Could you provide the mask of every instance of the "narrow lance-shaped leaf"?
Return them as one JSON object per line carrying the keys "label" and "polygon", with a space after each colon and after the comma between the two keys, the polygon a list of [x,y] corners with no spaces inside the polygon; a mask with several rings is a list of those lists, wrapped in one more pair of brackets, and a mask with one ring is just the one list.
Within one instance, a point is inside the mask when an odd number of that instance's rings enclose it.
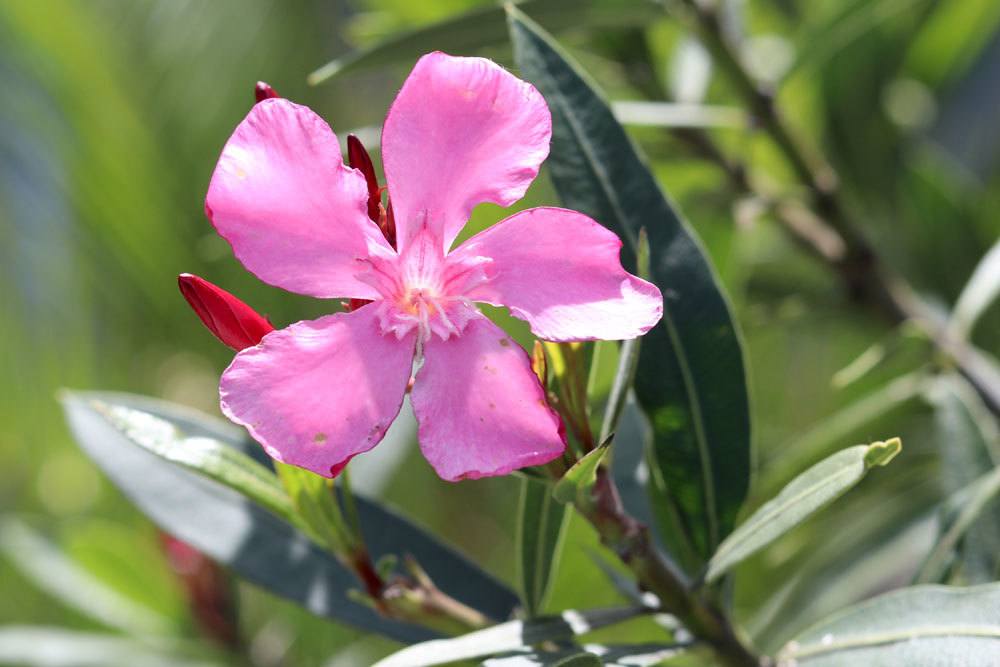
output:
{"label": "narrow lance-shaped leaf", "polygon": [[710,560],[705,578],[707,582],[712,582],[738,564],[796,526],[834,500],[860,481],[871,467],[885,465],[901,451],[901,442],[897,437],[887,441],[852,447],[841,451],[821,461],[794,479],[774,498],[759,508],[724,541]]}
{"label": "narrow lance-shaped leaf", "polygon": [[0,628],[0,664],[28,667],[221,667],[224,663],[216,657],[211,657],[203,646],[170,638],[130,637],[72,630],[57,627],[8,625]]}
{"label": "narrow lance-shaped leaf", "polygon": [[113,426],[132,442],[166,460],[192,469],[229,487],[282,517],[291,520],[294,515],[290,501],[274,474],[264,466],[242,453],[216,440],[204,437],[186,438],[175,426],[164,420],[132,408],[112,405],[97,399],[90,401],[90,408],[99,413]]}
{"label": "narrow lance-shaped leaf", "polygon": [[664,194],[639,153],[596,88],[548,34],[519,11],[509,7],[508,19],[516,60],[523,76],[534,84],[544,96],[553,114],[553,141],[547,165],[553,182],[566,207],[585,212],[614,231],[624,240],[623,263],[635,271],[639,230],[647,228],[650,250],[650,276],[664,294],[665,318],[643,340],[635,386],[637,399],[648,414],[654,430],[655,459],[671,511],[664,514],[676,518],[663,536],[675,552],[696,554],[688,569],[694,570],[709,557],[721,539],[730,532],[748,489],[751,457],[749,410],[741,343],[726,299],[699,243]]}
{"label": "narrow lance-shaped leaf", "polygon": [[[332,61],[310,74],[308,80],[310,84],[317,85],[337,76],[401,62],[413,61],[425,53],[435,49],[453,53],[467,53],[484,48],[503,45],[507,39],[504,9],[500,5],[477,9],[422,27],[390,37],[370,47],[354,51]],[[589,26],[619,26],[644,25],[662,14],[662,8],[652,0],[524,0],[519,6],[537,18],[551,30]]]}
{"label": "narrow lance-shaped leaf", "polygon": [[672,664],[664,661],[684,655],[687,645],[681,643],[669,644],[642,644],[632,645],[587,643],[583,646],[550,651],[536,650],[529,653],[520,653],[487,659],[482,663],[482,667],[599,667],[603,664],[624,667],[649,667]]}
{"label": "narrow lance-shaped leaf", "polygon": [[521,482],[521,489],[516,540],[517,547],[519,588],[525,612],[530,617],[537,616],[543,608],[562,549],[562,541],[568,516],[567,507],[553,498],[549,481],[524,478]]}
{"label": "narrow lance-shaped leaf", "polygon": [[1000,440],[996,424],[977,395],[962,378],[952,375],[943,375],[936,378],[925,393],[934,410],[934,441],[939,447],[941,459],[940,483],[949,495],[939,510],[939,531],[933,548],[927,556],[916,578],[916,583],[984,583],[994,580],[1000,563],[1000,478]]}
{"label": "narrow lance-shaped leaf", "polygon": [[376,663],[375,667],[429,667],[522,649],[542,642],[568,640],[595,630],[622,622],[648,612],[643,607],[592,610],[583,612],[568,610],[557,616],[547,617],[524,621],[512,621],[450,639],[433,640],[405,648]]}
{"label": "narrow lance-shaped leaf", "polygon": [[888,593],[846,609],[815,625],[788,643],[778,656],[779,664],[793,664],[803,667],[838,667],[842,665],[905,665],[909,667],[929,667],[941,665],[960,665],[971,667],[994,665],[1000,652],[1000,584],[988,584],[974,587],[962,588],[931,585],[914,587]]}
{"label": "narrow lance-shaped leaf", "polygon": [[167,635],[172,630],[170,621],[142,604],[125,597],[96,578],[62,552],[58,548],[18,519],[7,517],[0,520],[0,554],[40,588],[61,602],[105,626],[136,635]]}
{"label": "narrow lance-shaped leaf", "polygon": [[[151,399],[117,394],[65,393],[62,400],[72,430],[79,444],[141,511],[167,531],[231,568],[234,572],[276,594],[296,602],[317,615],[325,616],[406,642],[420,641],[434,635],[426,629],[381,617],[371,609],[350,600],[349,591],[361,588],[360,582],[327,551],[317,546],[294,526],[230,488],[190,468],[172,463],[134,441],[92,406],[95,398],[107,403],[141,405],[163,416],[173,415],[188,433],[211,434],[221,437],[236,436],[225,444],[251,451],[256,447],[220,420]],[[412,553],[443,591],[493,618],[507,618],[518,601],[515,594],[471,562],[405,520],[370,501],[358,497],[358,509],[369,549],[376,559],[387,554]]]}
{"label": "narrow lance-shaped leaf", "polygon": [[[936,543],[922,565],[916,577],[916,583],[938,582],[945,579],[949,569],[955,559],[960,543],[989,507],[1000,497],[1000,467],[994,469],[947,499],[941,512],[941,527]],[[987,513],[983,526],[987,539],[996,535],[988,535],[996,532],[995,519],[990,523],[991,518]],[[991,560],[990,564],[995,569],[998,553],[981,554]],[[986,576],[994,576],[993,570],[987,570]]]}

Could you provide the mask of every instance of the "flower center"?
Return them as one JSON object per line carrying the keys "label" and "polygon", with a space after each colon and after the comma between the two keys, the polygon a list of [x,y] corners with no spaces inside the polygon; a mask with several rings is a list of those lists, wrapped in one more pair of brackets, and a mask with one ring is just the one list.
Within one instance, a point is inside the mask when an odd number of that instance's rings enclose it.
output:
{"label": "flower center", "polygon": [[401,254],[390,254],[386,251],[376,252],[363,261],[368,268],[356,277],[374,286],[382,298],[375,303],[383,333],[393,333],[400,340],[416,328],[420,341],[427,341],[433,333],[444,340],[461,334],[468,322],[478,315],[478,311],[466,295],[472,288],[486,280],[483,265],[490,260],[483,258],[459,260],[445,256],[441,242],[425,226],[408,244]]}

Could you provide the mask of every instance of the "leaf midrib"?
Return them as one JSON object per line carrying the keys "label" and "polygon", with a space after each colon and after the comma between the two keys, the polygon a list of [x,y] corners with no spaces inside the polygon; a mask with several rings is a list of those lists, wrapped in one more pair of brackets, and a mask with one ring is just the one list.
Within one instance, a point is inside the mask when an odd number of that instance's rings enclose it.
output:
{"label": "leaf midrib", "polygon": [[906,641],[944,637],[963,637],[1000,638],[1000,626],[976,625],[927,625],[905,630],[899,630],[851,636],[848,640],[835,640],[825,643],[800,646],[794,650],[783,652],[780,656],[794,659],[808,658],[837,651],[876,646]]}

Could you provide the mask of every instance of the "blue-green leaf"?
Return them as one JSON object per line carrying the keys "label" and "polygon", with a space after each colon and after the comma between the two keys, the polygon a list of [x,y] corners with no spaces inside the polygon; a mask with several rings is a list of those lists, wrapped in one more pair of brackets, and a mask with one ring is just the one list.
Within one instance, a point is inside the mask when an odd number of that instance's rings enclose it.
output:
{"label": "blue-green leaf", "polygon": [[[113,394],[65,393],[62,401],[72,430],[81,447],[137,506],[163,529],[192,544],[247,579],[273,593],[296,602],[317,615],[325,616],[406,642],[419,641],[434,636],[429,630],[381,617],[369,607],[351,601],[347,591],[362,588],[356,578],[327,551],[317,546],[293,525],[233,490],[187,467],[170,462],[138,444],[92,405],[95,399],[107,404],[116,400]],[[470,561],[405,520],[370,501],[358,497],[358,508],[368,547],[375,558],[391,553],[413,555],[444,591],[495,619],[507,618],[518,602],[515,594]],[[129,405],[155,406],[158,415],[182,414],[186,432],[236,436],[226,444],[249,448],[247,441],[219,420],[141,397],[126,397]]]}
{"label": "blue-green leaf", "polygon": [[521,489],[516,540],[518,559],[518,574],[520,594],[525,613],[530,617],[537,616],[543,609],[560,556],[563,536],[568,517],[568,507],[552,498],[551,486],[547,481],[524,478],[521,482]]}
{"label": "blue-green leaf", "polygon": [[973,389],[960,376],[943,375],[935,379],[926,393],[934,409],[934,438],[941,452],[941,482],[943,489],[949,496],[941,506],[939,514],[940,525],[935,545],[926,558],[916,578],[916,583],[984,583],[995,580],[1000,562],[1000,463],[1000,434],[994,420]]}
{"label": "blue-green leaf", "polygon": [[512,621],[453,638],[429,641],[402,649],[379,662],[375,667],[428,667],[523,649],[543,642],[564,640],[631,619],[648,611],[641,607],[630,608],[602,609],[581,612],[572,610],[564,611],[559,615],[523,621]]}
{"label": "blue-green leaf", "polygon": [[136,635],[167,635],[174,629],[170,621],[151,609],[120,594],[89,573],[25,523],[12,517],[0,518],[0,553],[24,575],[30,579],[40,588],[64,604],[75,609],[105,626]]}
{"label": "blue-green leaf", "polygon": [[702,564],[731,530],[748,489],[751,458],[750,417],[741,343],[726,299],[699,243],[658,185],[638,151],[594,85],[543,29],[515,9],[508,9],[508,21],[516,59],[522,73],[544,96],[553,114],[552,150],[547,164],[553,182],[565,206],[586,213],[617,233],[624,240],[623,263],[634,272],[639,232],[645,227],[649,238],[651,278],[664,294],[665,317],[643,340],[635,386],[637,398],[649,416],[654,430],[655,461],[666,499],[672,506],[663,515],[676,518],[662,536],[676,554],[693,554],[685,563],[691,571]]}
{"label": "blue-green leaf", "polygon": [[995,665],[1000,652],[1000,583],[966,588],[928,585],[898,590],[848,608],[813,626],[788,643],[778,656],[779,664],[794,664],[803,667],[837,667],[851,665],[905,665],[909,667],[928,667],[944,665],[961,665],[968,667]]}
{"label": "blue-green leaf", "polygon": [[763,505],[724,540],[709,562],[706,581],[712,582],[735,566],[802,522],[857,484],[871,467],[885,465],[900,452],[901,442],[897,437],[888,441],[856,446],[843,450],[814,465],[793,480],[774,498]]}

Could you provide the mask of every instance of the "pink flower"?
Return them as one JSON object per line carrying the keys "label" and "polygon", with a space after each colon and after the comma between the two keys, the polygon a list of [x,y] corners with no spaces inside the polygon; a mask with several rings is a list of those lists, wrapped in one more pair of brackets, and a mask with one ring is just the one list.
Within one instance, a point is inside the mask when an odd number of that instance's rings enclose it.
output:
{"label": "pink flower", "polygon": [[613,233],[580,213],[558,208],[536,208],[517,213],[450,250],[475,205],[486,201],[508,207],[522,197],[548,153],[552,118],[538,91],[488,60],[432,53],[420,59],[391,107],[383,130],[382,153],[396,235],[395,248],[369,216],[369,189],[363,172],[344,166],[336,136],[313,111],[280,98],[264,99],[253,108],[225,146],[207,194],[206,213],[246,268],[271,285],[320,298],[345,298],[372,303],[268,333],[259,344],[241,351],[221,377],[221,409],[232,420],[247,427],[273,458],[331,477],[352,457],[376,446],[397,414],[415,367],[411,401],[419,424],[418,437],[423,454],[446,481],[506,474],[518,468],[546,463],[565,450],[558,417],[549,407],[525,351],[476,309],[475,302],[506,306],[541,338],[558,341],[632,338],[647,332],[662,316],[662,298],[656,287],[627,273],[619,262],[620,241]]}

